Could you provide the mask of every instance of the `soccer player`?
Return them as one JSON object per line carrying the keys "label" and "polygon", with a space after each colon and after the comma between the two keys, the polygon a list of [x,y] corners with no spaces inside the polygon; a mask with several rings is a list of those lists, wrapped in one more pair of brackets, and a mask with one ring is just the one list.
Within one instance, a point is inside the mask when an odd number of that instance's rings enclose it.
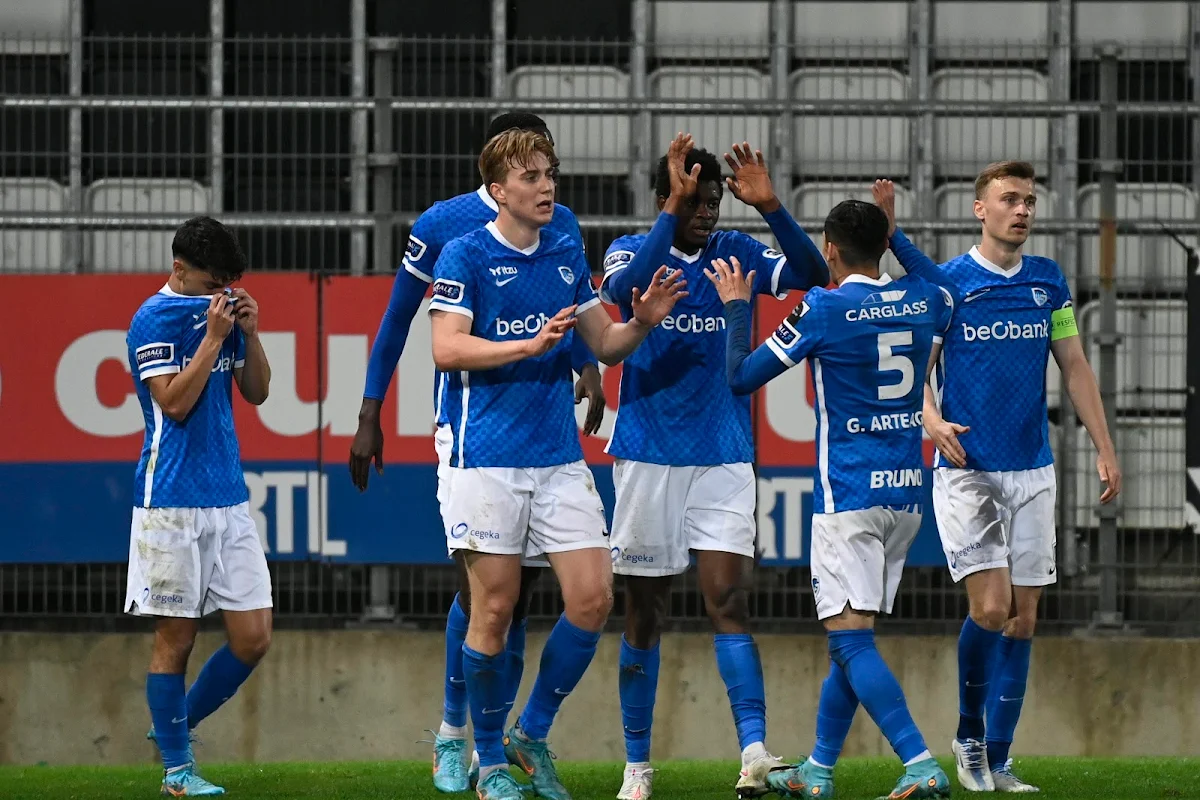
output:
{"label": "soccer player", "polygon": [[[214,219],[199,216],[184,223],[174,236],[172,272],[161,290],[144,302],[133,317],[127,335],[128,361],[145,421],[144,441],[136,473],[125,612],[155,618],[155,632],[146,690],[153,727],[150,735],[157,743],[165,769],[161,793],[173,796],[210,796],[225,792],[197,775],[188,732],[233,696],[269,648],[272,623],[272,585],[258,531],[250,513],[232,410],[233,383],[247,401],[259,406],[267,398],[271,372],[258,332],[258,303],[243,289],[228,289],[246,271],[246,259],[234,235]],[[185,696],[184,677],[201,616],[221,610],[229,641],[212,655]]]}
{"label": "soccer player", "polygon": [[[383,473],[383,437],[379,414],[413,320],[433,278],[433,268],[443,248],[452,240],[482,227],[496,218],[498,207],[483,185],[476,190],[435,204],[418,218],[410,234],[401,268],[396,274],[390,299],[371,350],[358,428],[350,452],[350,470],[353,483],[363,492],[367,488],[372,460],[378,473]],[[434,740],[433,772],[434,786],[444,792],[467,791],[477,754],[472,754],[472,768],[467,767],[467,700],[462,651],[470,610],[470,589],[461,557],[457,559],[460,587],[447,618],[443,720]],[[587,398],[589,405],[583,433],[590,435],[599,429],[606,405],[596,360],[580,338],[569,333],[573,369],[581,376],[575,387],[575,403]],[[506,647],[518,666],[511,674],[510,701],[515,699],[521,679],[525,643],[527,602],[541,567],[549,566],[543,557],[531,557],[524,560],[523,581]],[[438,375],[435,401],[437,432],[435,443],[438,455],[438,501],[444,503],[450,428],[441,400],[445,376]],[[554,142],[544,120],[531,113],[509,112],[499,115],[488,127],[487,140],[508,129],[530,130]],[[583,243],[576,217],[567,207],[556,204],[545,233],[563,234]]]}
{"label": "soccer player", "polygon": [[784,251],[773,250],[740,231],[716,231],[723,188],[718,158],[694,146],[692,136],[680,133],[657,165],[654,188],[660,213],[649,234],[619,237],[607,250],[601,296],[629,320],[635,294],[646,289],[660,264],[692,280],[692,292],[627,361],[622,376],[619,408],[608,452],[617,458],[613,471],[616,496],[612,536],[614,572],[626,576],[627,616],[619,660],[619,689],[627,757],[619,799],[645,800],[651,796],[654,773],[649,761],[652,723],[660,663],[659,638],[673,577],[688,570],[692,550],[696,553],[702,593],[715,633],[714,643],[718,669],[725,683],[742,752],[742,768],[735,788],[742,797],[766,793],[765,772],[783,763],[766,751],[765,689],[757,648],[748,630],[747,588],[755,553],[755,483],[749,398],[734,397],[724,379],[725,325],[720,297],[700,272],[713,258],[737,258],[757,271],[754,293],[785,297],[788,291],[826,284],[829,276],[819,251],[776,198],[762,154],[744,143],[725,156],[734,174],[727,185],[739,200],[760,210]]}
{"label": "soccer player", "polygon": [[931,385],[926,394],[924,425],[936,447],[933,494],[935,517],[953,580],[965,581],[970,607],[958,642],[960,722],[952,747],[961,784],[969,791],[1036,792],[1037,788],[1014,776],[1008,755],[1024,698],[1038,603],[1044,586],[1056,582],[1055,477],[1048,433],[1045,376],[1050,353],[1057,360],[1068,395],[1098,451],[1097,470],[1105,487],[1100,502],[1109,503],[1121,490],[1121,474],[1094,376],[1078,338],[1070,291],[1058,265],[1050,259],[1021,253],[1033,223],[1037,198],[1033,165],[1024,162],[1006,161],[991,164],[977,176],[974,213],[983,228],[980,245],[938,267],[894,226],[894,189],[890,181],[876,181],[874,195],[891,222],[890,246],[905,270],[953,289],[961,299],[944,345],[940,405]]}
{"label": "soccer player", "polygon": [[955,304],[949,292],[913,275],[894,282],[879,271],[879,261],[887,247],[888,218],[875,205],[848,199],[830,211],[824,226],[824,253],[837,290],[813,289],[766,342],[750,353],[750,304],[754,271],[743,277],[738,261],[717,260],[708,275],[720,293],[729,330],[727,372],[733,392],[746,395],[808,358],[817,402],[817,466],[819,477],[812,520],[812,583],[818,615],[827,631],[831,665],[820,696],[814,753],[802,766],[769,772],[769,787],[786,797],[833,797],[833,769],[860,701],[906,767],[890,798],[949,797],[949,779],[933,759],[907,708],[902,690],[875,647],[875,614],[891,612],[907,552],[920,526],[923,471],[921,414],[924,392],[919,370],[929,373]]}
{"label": "soccer player", "polygon": [[[596,297],[582,247],[572,237],[543,231],[554,215],[553,147],[547,138],[531,132],[509,130],[488,142],[479,161],[485,187],[500,209],[496,221],[447,245],[435,265],[431,312],[434,364],[448,376],[448,390],[443,402],[451,430],[449,492],[443,509],[449,550],[463,550],[474,604],[463,649],[467,689],[480,763],[477,791],[480,800],[518,800],[522,795],[505,762],[519,766],[529,775],[536,795],[553,800],[570,800],[557,777],[546,741],[555,713],[589,666],[611,605],[612,570],[603,507],[581,451],[572,408],[569,355],[561,341],[573,327],[605,364],[617,363],[632,352],[685,294],[680,274],[664,279],[665,266],[644,292],[635,292],[630,320],[614,324]],[[548,637],[530,699],[516,725],[505,734],[504,727],[513,698],[508,675],[513,667],[504,645],[521,581],[520,555],[531,549],[548,555],[563,592],[565,611]]]}

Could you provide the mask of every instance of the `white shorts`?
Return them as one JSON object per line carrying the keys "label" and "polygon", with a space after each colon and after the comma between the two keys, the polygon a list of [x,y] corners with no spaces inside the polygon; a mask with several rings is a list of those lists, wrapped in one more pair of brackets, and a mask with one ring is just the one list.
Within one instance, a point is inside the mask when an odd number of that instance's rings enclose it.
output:
{"label": "white shorts", "polygon": [[891,613],[907,553],[921,525],[922,515],[920,506],[882,507],[813,515],[811,526],[811,561],[812,585],[819,619],[824,620],[842,613],[847,605],[857,611]]}
{"label": "white shorts", "polygon": [[198,618],[217,610],[246,611],[273,607],[271,581],[261,541],[247,502],[235,506],[214,508],[133,508],[125,611],[133,615]]}
{"label": "white shorts", "polygon": [[1056,582],[1056,528],[1055,524],[1056,480],[1053,464],[1036,469],[998,472],[947,468],[934,469],[933,497],[936,520],[952,577],[956,582],[973,573],[994,568],[1009,567],[1013,586],[1045,586]]}
{"label": "white shorts", "polygon": [[613,468],[615,500],[612,540],[614,572],[621,575],[662,576],[681,574],[688,570],[691,550],[728,552],[754,558],[756,541],[756,484],[752,467],[748,462],[711,466],[672,466],[618,459]]}
{"label": "white shorts", "polygon": [[480,467],[460,469],[452,467],[448,497],[443,510],[448,549],[507,555],[524,555],[528,553],[554,553],[589,548],[610,548],[602,503],[589,467],[582,460],[557,466],[533,468]]}
{"label": "white shorts", "polygon": [[[447,510],[446,506],[450,491],[450,481],[458,470],[450,466],[449,462],[453,441],[453,434],[450,424],[442,424],[437,427],[434,440],[435,448],[438,457],[437,478],[437,499],[444,526],[447,521]],[[550,567],[549,561],[542,555],[540,551],[529,549],[522,558],[522,566],[541,567]]]}

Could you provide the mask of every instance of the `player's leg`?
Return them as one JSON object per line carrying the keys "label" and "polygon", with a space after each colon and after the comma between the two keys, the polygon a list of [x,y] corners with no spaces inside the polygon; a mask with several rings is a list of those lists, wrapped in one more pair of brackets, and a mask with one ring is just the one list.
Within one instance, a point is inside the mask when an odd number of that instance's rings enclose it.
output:
{"label": "player's leg", "polygon": [[1012,513],[1011,524],[1011,574],[1013,599],[1011,612],[996,652],[987,707],[987,728],[986,743],[989,765],[997,792],[1028,793],[1037,791],[1036,787],[1022,781],[1012,773],[1009,753],[1022,708],[1029,670],[1031,647],[1036,624],[1038,604],[1044,587],[1056,581],[1055,557],[1056,553],[1055,519],[1056,484],[1052,465],[1040,469],[1008,473],[1005,478],[1011,485],[1006,487]]}
{"label": "player's leg", "polygon": [[969,601],[969,614],[962,627],[958,643],[959,683],[959,726],[952,744],[959,780],[967,791],[992,791],[994,786],[986,758],[984,715],[994,654],[1011,604],[1011,592],[1008,565],[1007,511],[1003,504],[999,473],[944,468],[934,470],[933,500],[938,528],[953,580],[965,583]]}
{"label": "player's leg", "polygon": [[529,520],[530,539],[538,552],[546,553],[561,586],[565,609],[551,632],[542,651],[538,672],[525,709],[505,740],[509,762],[522,768],[529,775],[536,795],[553,800],[569,800],[569,794],[558,779],[546,741],[553,721],[564,699],[573,691],[594,657],[598,642],[612,605],[612,565],[603,509],[589,469],[582,461],[560,466],[531,470],[535,483]]}
{"label": "player's leg", "polygon": [[615,496],[611,550],[614,573],[624,576],[626,591],[626,620],[619,658],[619,695],[627,759],[618,800],[648,800],[652,795],[654,771],[650,763],[653,718],[660,665],[660,636],[673,576],[687,571],[690,557],[682,528],[682,509],[692,468],[680,468],[618,459],[613,470]]}

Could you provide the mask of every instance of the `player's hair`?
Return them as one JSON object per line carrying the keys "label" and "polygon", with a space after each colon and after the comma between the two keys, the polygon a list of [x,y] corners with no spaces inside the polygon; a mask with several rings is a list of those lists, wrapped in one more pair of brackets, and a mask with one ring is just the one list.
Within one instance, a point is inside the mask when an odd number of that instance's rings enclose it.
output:
{"label": "player's hair", "polygon": [[[685,159],[685,170],[689,172],[695,164],[700,164],[699,182],[707,182],[714,181],[721,185],[721,169],[719,161],[714,154],[699,148],[693,148],[688,153]],[[670,177],[667,156],[663,155],[657,163],[654,174],[653,185],[656,196],[666,198],[670,196]]]}
{"label": "player's hair", "polygon": [[875,266],[888,247],[888,218],[877,205],[858,200],[849,199],[841,202],[830,211],[824,223],[824,232],[826,239],[836,245],[843,261],[848,266]]}
{"label": "player's hair", "polygon": [[208,216],[198,216],[188,220],[178,228],[172,242],[172,256],[184,262],[189,266],[209,273],[218,281],[224,284],[239,280],[247,270],[247,260],[235,234],[219,222]]}
{"label": "player's hair", "polygon": [[982,200],[991,181],[1006,178],[1013,178],[1034,180],[1036,176],[1035,168],[1030,162],[1022,161],[1009,160],[994,162],[986,166],[980,173],[975,182],[975,198]]}
{"label": "player's hair", "polygon": [[536,154],[545,155],[552,166],[557,160],[553,146],[547,138],[535,132],[515,129],[510,129],[489,140],[479,158],[479,171],[486,188],[493,183],[503,183],[511,166],[529,166]]}
{"label": "player's hair", "polygon": [[529,131],[545,135],[553,141],[546,122],[539,116],[529,112],[514,111],[503,113],[493,119],[486,131],[485,142],[506,131],[514,129]]}

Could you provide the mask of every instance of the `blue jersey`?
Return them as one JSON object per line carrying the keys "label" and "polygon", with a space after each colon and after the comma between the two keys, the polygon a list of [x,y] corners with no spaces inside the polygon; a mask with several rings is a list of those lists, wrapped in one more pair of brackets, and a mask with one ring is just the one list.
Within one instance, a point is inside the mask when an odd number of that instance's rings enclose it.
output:
{"label": "blue jersey", "polygon": [[830,513],[884,506],[908,506],[921,503],[923,478],[922,425],[925,378],[933,345],[941,339],[950,323],[955,304],[950,291],[912,275],[893,282],[886,274],[878,280],[851,274],[837,290],[813,289],[764,344],[729,377],[735,391],[750,391],[808,357],[816,400],[818,485],[814,501],[814,513]]}
{"label": "blue jersey", "polygon": [[[733,395],[725,379],[726,326],[721,298],[704,273],[713,259],[738,257],[744,272],[756,271],[754,293],[786,297],[788,286],[807,286],[807,279],[796,273],[785,255],[738,231],[716,231],[710,236],[704,249],[690,257],[672,246],[666,259],[670,274],[679,269],[686,275],[688,296],[678,300],[670,316],[649,332],[645,341],[623,362],[618,411],[607,452],[618,458],[665,465],[702,466],[754,461],[750,397]],[[648,238],[645,234],[619,237],[607,249],[601,295],[606,302],[614,302],[609,282],[624,270]],[[628,301],[617,302],[622,318],[628,320],[633,313]]]}
{"label": "blue jersey", "polygon": [[[464,315],[471,319],[471,335],[496,342],[534,338],[545,322],[565,307],[577,304],[577,315],[599,303],[581,245],[571,237],[542,230],[538,243],[522,251],[506,241],[492,222],[483,228],[454,241],[444,249],[434,268],[433,298],[429,309]],[[542,467],[569,463],[583,458],[575,416],[570,347],[565,340],[540,357],[528,358],[491,370],[448,374],[443,409],[453,432],[452,467]]]}
{"label": "blue jersey", "polygon": [[[427,283],[433,283],[434,267],[446,245],[455,239],[480,229],[497,218],[498,206],[483,186],[476,190],[436,203],[419,216],[410,232],[402,264],[404,269]],[[576,217],[567,207],[556,203],[552,219],[542,230],[543,240],[563,235],[573,239],[582,247],[582,237]],[[445,377],[435,373],[435,404],[437,425],[448,423],[442,404]],[[390,370],[377,391],[381,399],[392,376]],[[569,345],[573,331],[567,335]]]}
{"label": "blue jersey", "polygon": [[182,296],[165,287],[143,303],[131,321],[127,336],[128,360],[145,423],[144,440],[136,472],[134,500],[136,506],[200,508],[233,506],[249,500],[232,413],[233,370],[244,366],[245,341],[237,325],[225,340],[208,380],[193,409],[181,423],[167,417],[152,396],[146,383],[151,377],[179,373],[191,359],[205,336],[210,296]]}
{"label": "blue jersey", "polygon": [[[945,341],[939,373],[940,412],[946,420],[972,428],[958,437],[967,455],[966,468],[988,471],[1030,470],[1054,463],[1049,438],[1046,391],[1046,375],[1051,340],[1076,335],[1071,293],[1059,266],[1051,259],[1025,255],[1017,266],[1007,271],[985,259],[975,247],[969,252],[935,268],[930,261],[914,268],[914,273],[951,286],[961,299]],[[934,466],[952,466],[938,453]],[[907,269],[914,266],[902,259]]]}

